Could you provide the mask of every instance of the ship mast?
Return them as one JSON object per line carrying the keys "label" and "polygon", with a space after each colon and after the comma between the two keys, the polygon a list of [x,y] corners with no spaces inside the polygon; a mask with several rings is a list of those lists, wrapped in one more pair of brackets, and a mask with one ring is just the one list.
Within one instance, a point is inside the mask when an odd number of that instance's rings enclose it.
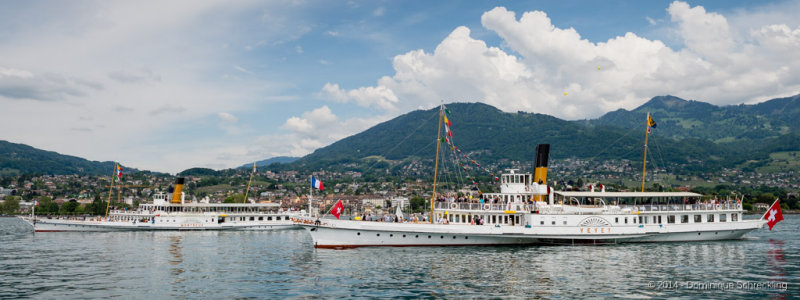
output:
{"label": "ship mast", "polygon": [[648,145],[647,147],[649,132],[650,134],[651,120],[650,114],[649,111],[647,115],[646,128],[646,132],[644,148],[643,170],[642,179],[642,186],[641,191],[644,192],[645,190],[645,185],[646,165],[647,151]]}
{"label": "ship mast", "polygon": [[247,197],[251,184],[253,176],[256,171],[256,162],[254,162],[253,170],[251,173],[250,177],[246,191],[244,198],[243,203],[247,203]]}
{"label": "ship mast", "polygon": [[111,196],[113,191],[114,182],[116,181],[116,176],[118,175],[119,169],[118,171],[119,168],[117,163],[115,163],[113,173],[111,178],[111,182],[109,192],[107,206],[105,216],[105,220],[108,221],[107,216],[108,218],[108,213],[110,205]]}
{"label": "ship mast", "polygon": [[443,113],[443,105],[440,105],[439,123],[438,126],[436,144],[437,144],[436,151],[435,166],[433,186],[433,191],[431,201],[430,217],[430,221],[433,225],[434,221],[434,206],[435,202],[437,181],[438,167],[438,162],[441,134],[441,126]]}

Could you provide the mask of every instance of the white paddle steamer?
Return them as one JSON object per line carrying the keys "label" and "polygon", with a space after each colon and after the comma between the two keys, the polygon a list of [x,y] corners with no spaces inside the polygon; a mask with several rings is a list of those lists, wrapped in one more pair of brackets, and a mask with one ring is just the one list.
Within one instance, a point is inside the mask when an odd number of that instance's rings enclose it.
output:
{"label": "white paddle steamer", "polygon": [[153,204],[142,204],[135,210],[113,210],[109,212],[108,217],[44,217],[38,216],[22,217],[26,222],[32,226],[35,232],[90,231],[160,230],[268,230],[297,228],[290,219],[297,214],[279,210],[279,204],[273,203],[260,204],[256,203],[208,203],[186,202],[184,193],[182,192],[183,178],[177,178],[175,185],[175,190],[170,200],[165,193],[154,194]]}
{"label": "white paddle steamer", "polygon": [[[487,193],[480,195],[481,200],[472,202],[436,201],[436,170],[434,174],[434,184],[430,217],[431,222],[419,223],[387,223],[303,217],[292,219],[309,232],[316,248],[342,248],[372,246],[444,246],[542,244],[595,244],[637,242],[664,242],[739,239],[749,232],[765,226],[766,220],[744,220],[741,201],[701,201],[702,195],[688,192],[644,192],[644,180],[642,187],[643,192],[606,192],[602,190],[595,192],[552,191],[546,183],[549,143],[536,146],[535,173],[531,174],[511,170],[500,176],[500,193]],[[441,125],[444,118],[448,146],[457,149],[451,143],[452,134],[442,106],[439,113]],[[647,132],[656,125],[648,113]],[[438,167],[438,145],[435,171]]]}

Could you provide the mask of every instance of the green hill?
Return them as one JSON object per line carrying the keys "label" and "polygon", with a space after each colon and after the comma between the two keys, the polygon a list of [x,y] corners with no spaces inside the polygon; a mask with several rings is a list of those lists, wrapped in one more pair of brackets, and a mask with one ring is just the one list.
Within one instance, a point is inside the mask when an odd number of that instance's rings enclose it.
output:
{"label": "green hill", "polygon": [[631,111],[622,109],[608,113],[598,119],[587,121],[591,125],[608,125],[629,129],[644,130],[647,111],[651,114],[658,125],[657,134],[679,139],[688,138],[708,139],[716,143],[727,143],[741,141],[747,142],[779,137],[797,130],[800,123],[800,95],[791,97],[776,99],[753,105],[742,105],[721,107],[693,100],[689,101],[673,96],[663,96],[655,97],[641,106]]}
{"label": "green hill", "polygon": [[[682,169],[689,172],[703,172],[723,167],[749,166],[754,167],[769,164],[770,154],[783,151],[799,151],[798,118],[791,117],[800,110],[799,96],[772,100],[756,105],[720,107],[697,101],[688,101],[672,96],[654,98],[634,111],[618,110],[595,120],[567,121],[541,114],[520,112],[506,113],[483,103],[455,103],[446,105],[449,110],[455,144],[475,158],[487,163],[497,162],[505,159],[532,162],[536,143],[551,143],[550,157],[554,158],[615,159],[641,160],[644,128],[647,111],[651,112],[659,124],[649,139],[651,149],[662,161],[682,165]],[[391,167],[392,162],[417,159],[431,160],[435,153],[438,113],[437,109],[417,110],[377,125],[361,133],[351,136],[319,149],[284,168],[331,169],[345,169],[364,170],[365,165],[375,169]]]}
{"label": "green hill", "polygon": [[[566,121],[547,115],[521,112],[506,113],[486,104],[476,103],[455,103],[448,105],[455,144],[486,162],[506,159],[530,162],[533,158],[535,146],[540,143],[551,143],[550,155],[554,158],[593,158],[597,159],[620,158],[641,160],[642,130],[628,130],[606,125],[585,126],[577,122]],[[370,157],[379,157],[390,161],[411,158],[432,159],[435,152],[438,109],[412,112],[375,126],[363,132],[341,140],[327,147],[321,148],[291,165],[319,170],[335,165],[353,164]],[[718,146],[708,141],[697,139],[676,140],[665,138],[659,140],[659,146],[667,160],[678,163],[686,163],[691,160],[718,160],[724,153]]]}
{"label": "green hill", "polygon": [[[299,159],[299,157],[279,156],[274,157],[256,162],[258,166],[265,167],[270,165],[274,163],[283,164],[291,163]],[[252,168],[253,164],[253,162],[242,165],[236,169],[247,169]]]}
{"label": "green hill", "polygon": [[41,174],[56,175],[66,174],[99,175],[110,174],[114,167],[114,162],[109,161],[105,162],[91,161],[78,157],[60,154],[55,152],[42,150],[26,145],[0,141],[0,176],[37,173]]}

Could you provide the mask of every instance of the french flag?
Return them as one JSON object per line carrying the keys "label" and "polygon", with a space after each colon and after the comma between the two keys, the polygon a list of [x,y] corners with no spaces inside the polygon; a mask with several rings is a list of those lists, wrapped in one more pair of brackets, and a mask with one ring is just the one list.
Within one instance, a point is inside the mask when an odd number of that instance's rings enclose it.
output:
{"label": "french flag", "polygon": [[311,185],[313,188],[317,188],[318,190],[322,190],[324,189],[323,184],[321,181],[312,176],[311,181]]}

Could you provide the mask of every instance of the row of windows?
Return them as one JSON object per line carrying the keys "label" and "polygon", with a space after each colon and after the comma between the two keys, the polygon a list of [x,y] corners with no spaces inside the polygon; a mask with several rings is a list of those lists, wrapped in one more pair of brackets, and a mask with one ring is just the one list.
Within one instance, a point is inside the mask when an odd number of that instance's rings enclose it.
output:
{"label": "row of windows", "polygon": [[[664,219],[666,219],[667,224],[685,224],[689,223],[690,215],[680,215],[680,219],[676,219],[677,215],[669,215],[664,218],[664,216],[659,215],[657,216],[638,216],[638,224],[647,224],[651,223],[656,224],[663,224]],[[703,223],[703,215],[697,215],[691,215],[693,219],[693,223]],[[710,223],[714,223],[716,214],[706,214],[705,222]],[[719,217],[716,222],[727,222],[729,214],[718,214]],[[730,215],[730,221],[734,222],[739,220],[739,213],[735,213]],[[637,216],[632,218],[632,223],[637,224]],[[619,224],[621,219],[617,216],[615,219],[615,223]],[[628,224],[628,217],[624,217],[624,224]]]}
{"label": "row of windows", "polygon": [[[248,217],[230,217],[226,219],[229,221],[246,221]],[[283,219],[284,220],[289,220],[289,216],[280,217],[282,216],[278,216],[274,218],[276,221],[280,221],[282,217]],[[214,218],[210,219],[204,220],[204,222],[215,222]],[[159,218],[159,222],[170,222],[170,220],[160,219]],[[271,216],[267,216],[267,221],[272,221],[273,218]],[[255,217],[251,216],[250,218],[249,216],[249,221],[255,221]],[[259,215],[258,220],[259,221],[263,221],[264,217]],[[171,222],[176,222],[176,220],[172,218]]]}
{"label": "row of windows", "polygon": [[[676,224],[676,215],[669,215],[664,218],[664,216],[659,215],[657,216],[646,216],[630,217],[623,217],[622,220],[623,224],[629,224],[629,222],[633,224],[663,224],[665,218],[668,224]],[[685,224],[689,223],[690,215],[680,215],[680,219],[678,224]],[[693,223],[703,223],[703,215],[693,215]],[[718,214],[719,217],[716,222],[727,222],[728,214]],[[706,222],[711,223],[715,222],[715,214],[706,214]],[[734,222],[739,220],[739,214],[735,213],[730,215],[730,221]],[[620,224],[621,217],[615,217],[615,223]],[[556,225],[556,221],[551,219],[551,225]],[[539,225],[544,225],[546,221],[541,220]],[[567,225],[567,221],[563,219],[563,225]]]}
{"label": "row of windows", "polygon": [[[478,215],[456,214],[449,214],[444,217],[449,223],[454,223],[471,224],[472,219],[476,219],[477,223],[483,219],[484,225],[493,224],[520,224],[520,215]],[[443,217],[443,214],[438,214],[437,220]]]}

